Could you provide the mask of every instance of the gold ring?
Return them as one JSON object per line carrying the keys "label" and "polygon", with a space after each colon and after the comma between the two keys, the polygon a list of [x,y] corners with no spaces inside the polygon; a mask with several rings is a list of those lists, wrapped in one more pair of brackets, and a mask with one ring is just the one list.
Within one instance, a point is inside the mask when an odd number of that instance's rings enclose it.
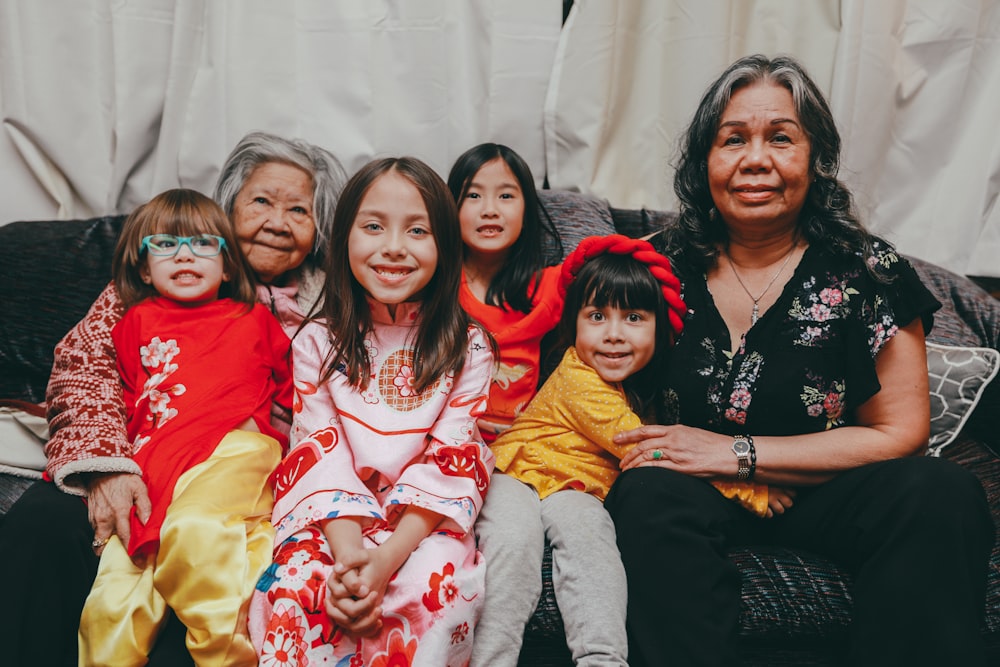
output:
{"label": "gold ring", "polygon": [[110,536],[102,540],[95,538],[92,543],[92,548],[97,549],[103,547],[109,542]]}
{"label": "gold ring", "polygon": [[661,459],[663,455],[661,451],[657,449],[653,451],[652,458],[655,460],[659,460]]}

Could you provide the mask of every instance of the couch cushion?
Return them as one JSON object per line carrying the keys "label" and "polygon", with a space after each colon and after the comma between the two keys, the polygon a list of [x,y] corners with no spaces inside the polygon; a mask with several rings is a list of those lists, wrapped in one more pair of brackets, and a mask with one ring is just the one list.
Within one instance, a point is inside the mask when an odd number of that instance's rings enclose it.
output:
{"label": "couch cushion", "polygon": [[0,290],[0,398],[14,398],[37,403],[42,401],[52,364],[54,346],[86,313],[92,303],[110,279],[112,251],[125,216],[109,216],[90,220],[15,222],[0,227],[0,284],[17,288]]}
{"label": "couch cushion", "polygon": [[582,239],[594,235],[608,235],[616,232],[607,201],[599,198],[574,192],[559,190],[540,190],[538,194],[543,210],[548,214],[560,236],[562,247],[562,260],[574,249]]}

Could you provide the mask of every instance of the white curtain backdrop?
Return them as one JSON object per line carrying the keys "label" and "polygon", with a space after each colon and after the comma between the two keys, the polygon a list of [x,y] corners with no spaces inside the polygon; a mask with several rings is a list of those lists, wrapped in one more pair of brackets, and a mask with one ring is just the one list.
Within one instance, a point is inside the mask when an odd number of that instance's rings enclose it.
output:
{"label": "white curtain backdrop", "polygon": [[1000,0],[576,0],[565,27],[559,0],[0,0],[0,222],[126,212],[161,190],[180,185],[210,191],[220,164],[239,137],[255,128],[303,138],[331,149],[351,172],[376,155],[413,154],[445,174],[456,156],[475,143],[492,140],[509,144],[527,159],[539,183],[597,194],[619,207],[673,208],[671,182],[677,140],[707,84],[736,57],[756,52],[793,54],[803,62],[830,100],[845,142],[843,177],[853,188],[866,223],[904,250],[964,274],[1000,277],[1000,142],[995,139],[1000,107]]}
{"label": "white curtain backdrop", "polygon": [[737,57],[759,52],[771,55],[786,53],[798,57],[828,96],[845,144],[842,177],[853,189],[866,224],[907,252],[968,275],[1000,276],[1000,207],[994,206],[1000,187],[1000,146],[996,130],[1000,117],[1000,3],[995,0],[672,0],[668,2],[617,0],[577,0],[563,31],[545,106],[548,178],[552,186],[592,191],[623,207],[675,208],[672,180],[678,138],[708,84]]}
{"label": "white curtain backdrop", "polygon": [[245,132],[259,129],[312,141],[333,151],[351,172],[375,156],[409,154],[422,158],[444,175],[461,151],[488,139],[508,144],[527,160],[541,185],[545,173],[542,109],[561,26],[562,0],[290,0],[0,0],[0,107],[4,129],[0,145],[0,220],[78,217],[127,211],[159,191],[180,185],[210,191],[224,157]]}

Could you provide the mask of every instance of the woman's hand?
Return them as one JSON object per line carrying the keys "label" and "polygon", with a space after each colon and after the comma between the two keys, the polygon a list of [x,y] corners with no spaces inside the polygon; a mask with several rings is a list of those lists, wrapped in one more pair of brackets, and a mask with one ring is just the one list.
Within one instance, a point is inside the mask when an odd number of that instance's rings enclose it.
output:
{"label": "woman's hand", "polygon": [[732,477],[737,473],[738,463],[730,448],[732,438],[701,429],[678,425],[665,426],[659,425],[645,425],[638,428],[617,434],[614,438],[615,443],[620,445],[635,444],[620,461],[620,467],[623,471],[642,466],[655,466],[664,467],[701,478]]}
{"label": "woman's hand", "polygon": [[145,523],[150,516],[151,506],[146,485],[138,474],[131,473],[91,473],[87,481],[87,499],[89,520],[94,529],[94,540],[96,553],[100,556],[105,545],[112,535],[117,534],[123,545],[127,546],[130,538],[130,513],[134,504],[139,521]]}

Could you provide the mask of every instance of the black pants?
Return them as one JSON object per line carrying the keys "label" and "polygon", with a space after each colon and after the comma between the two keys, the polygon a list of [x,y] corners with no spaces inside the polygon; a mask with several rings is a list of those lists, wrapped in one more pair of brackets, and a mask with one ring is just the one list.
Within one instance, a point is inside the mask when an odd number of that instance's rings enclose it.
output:
{"label": "black pants", "polygon": [[[3,578],[0,612],[0,650],[3,664],[45,667],[75,667],[78,663],[78,631],[81,612],[96,575],[98,560],[92,548],[93,531],[88,518],[87,508],[82,498],[63,493],[52,483],[38,482],[27,489],[0,522],[0,574]],[[194,665],[183,643],[186,629],[172,614],[149,658],[149,664],[164,667]]]}
{"label": "black pants", "polygon": [[985,665],[984,644],[980,633],[985,595],[987,565],[994,542],[994,527],[984,492],[975,476],[955,463],[935,458],[917,457],[871,464],[842,474],[821,486],[801,491],[790,511],[776,519],[757,519],[726,499],[704,480],[661,468],[640,468],[621,474],[604,503],[616,523],[619,547],[628,577],[629,660],[633,667],[660,665],[739,665],[736,643],[739,628],[740,574],[726,551],[739,544],[778,544],[826,555],[854,575],[854,605],[847,665]]}

